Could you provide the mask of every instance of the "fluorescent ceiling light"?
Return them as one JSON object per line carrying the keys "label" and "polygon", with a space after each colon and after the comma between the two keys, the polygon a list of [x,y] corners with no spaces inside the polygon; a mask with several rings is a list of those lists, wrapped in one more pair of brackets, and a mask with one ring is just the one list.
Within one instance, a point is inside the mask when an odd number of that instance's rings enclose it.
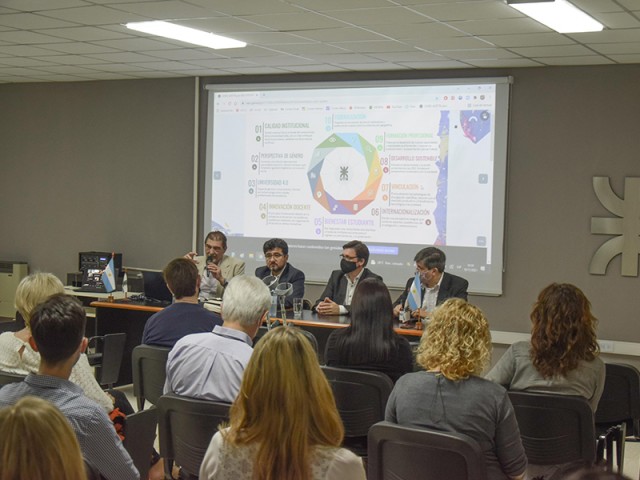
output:
{"label": "fluorescent ceiling light", "polygon": [[604,26],[566,0],[507,0],[508,4],[526,15],[555,30],[560,33],[569,33],[601,31]]}
{"label": "fluorescent ceiling light", "polygon": [[142,32],[185,42],[210,48],[217,49],[238,48],[245,47],[246,43],[211,33],[162,21],[149,21],[147,22],[136,22],[124,24],[127,28]]}

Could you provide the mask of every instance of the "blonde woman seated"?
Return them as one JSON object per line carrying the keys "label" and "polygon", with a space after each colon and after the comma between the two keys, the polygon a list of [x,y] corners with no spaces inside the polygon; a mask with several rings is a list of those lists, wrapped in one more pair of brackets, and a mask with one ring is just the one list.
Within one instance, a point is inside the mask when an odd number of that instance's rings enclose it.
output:
{"label": "blonde woman seated", "polygon": [[[25,375],[29,373],[37,373],[40,365],[40,354],[32,349],[28,342],[30,336],[29,323],[31,315],[37,306],[54,294],[64,293],[64,287],[58,278],[49,273],[34,273],[24,278],[17,287],[15,298],[16,307],[19,313],[24,319],[26,327],[17,332],[5,332],[0,335],[0,370],[10,373]],[[86,355],[82,354],[74,367],[69,380],[78,385],[83,389],[85,395],[98,403],[108,413],[114,409],[114,400],[101,389],[94,376]],[[126,407],[120,409],[125,413],[129,413]]]}
{"label": "blonde woman seated", "polygon": [[0,410],[0,480],[32,480],[37,479],[58,480],[86,480],[85,467],[77,439],[69,423],[58,409],[43,399],[27,396],[14,405]]}
{"label": "blonde woman seated", "polygon": [[281,327],[268,332],[257,345],[246,368],[239,393],[230,410],[230,426],[215,434],[204,457],[199,476],[202,480],[220,479],[289,480],[309,479],[318,480],[365,480],[365,474],[361,459],[348,450],[339,447],[343,438],[343,429],[331,388],[319,366],[314,350],[304,335],[296,327]]}
{"label": "blonde woman seated", "polygon": [[416,361],[426,370],[403,375],[397,382],[388,401],[385,419],[401,425],[423,427],[466,434],[477,441],[484,454],[489,480],[523,479],[527,463],[512,405],[504,388],[479,376],[490,359],[491,343],[488,322],[478,308],[460,299],[449,299],[436,309],[422,337]]}
{"label": "blonde woman seated", "polygon": [[553,284],[548,286],[541,291],[531,314],[532,328],[531,341],[514,343],[485,377],[504,386],[510,390],[519,390],[568,395],[576,395],[586,398],[595,412],[604,387],[605,375],[605,365],[599,356],[599,348],[595,332],[596,320],[591,311],[589,301],[580,289],[570,284]]}

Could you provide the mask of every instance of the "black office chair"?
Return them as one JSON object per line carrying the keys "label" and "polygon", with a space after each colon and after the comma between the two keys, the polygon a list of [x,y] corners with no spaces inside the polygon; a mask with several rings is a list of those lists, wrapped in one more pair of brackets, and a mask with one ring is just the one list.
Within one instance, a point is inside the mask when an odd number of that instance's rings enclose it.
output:
{"label": "black office chair", "polygon": [[146,410],[142,410],[127,416],[124,430],[125,438],[123,442],[124,447],[130,455],[134,463],[140,474],[140,479],[147,479],[150,466],[151,456],[155,439],[158,422],[157,410],[154,406]]}
{"label": "black office chair", "polygon": [[335,397],[337,407],[344,425],[345,435],[343,446],[351,450],[359,456],[367,456],[367,435],[371,426],[376,423],[384,420],[386,404],[393,387],[391,379],[386,375],[379,372],[354,370],[334,367],[321,366],[321,367],[331,386]]}
{"label": "black office chair", "polygon": [[15,383],[20,382],[24,380],[26,376],[24,375],[16,374],[3,371],[0,371],[0,387],[11,383]]}
{"label": "black office chair", "polygon": [[[595,415],[596,430],[598,435],[608,434],[613,437],[613,441],[616,446],[616,458],[619,474],[623,471],[626,436],[627,432],[631,432],[637,440],[640,435],[639,425],[640,419],[640,372],[631,365],[610,363],[606,365],[606,378],[603,393],[600,399]],[[607,462],[611,468],[610,451],[607,451]]]}
{"label": "black office chair", "polygon": [[482,451],[478,443],[470,437],[459,433],[438,431],[424,428],[402,426],[384,421],[375,424],[370,428],[368,436],[368,465],[367,476],[368,480],[485,480],[487,476],[486,467]]}
{"label": "black office chair", "polygon": [[162,394],[166,377],[166,365],[169,352],[172,348],[147,345],[142,344],[135,347],[132,352],[132,367],[133,389],[134,395],[137,400],[138,410],[142,410],[146,400],[155,405]]}
{"label": "black office chair", "polygon": [[118,380],[121,365],[126,341],[126,333],[114,333],[101,336],[96,336],[89,339],[87,354],[90,365],[95,367],[95,373],[96,379],[100,385],[105,385],[111,388]]}
{"label": "black office chair", "polygon": [[213,436],[216,432],[219,424],[228,420],[230,404],[196,399],[169,394],[160,397],[157,404],[158,410],[160,453],[164,459],[166,479],[170,477],[174,462],[181,467],[182,474],[191,477],[197,477],[206,451]]}
{"label": "black office chair", "polygon": [[[317,355],[318,352],[318,343],[317,339],[313,333],[309,331],[293,325],[290,325],[286,328],[297,328],[300,332],[304,334],[305,336],[310,342]],[[265,326],[261,326],[253,340],[254,348],[257,343],[268,331],[268,330]],[[283,325],[278,325],[271,328],[278,328]]]}
{"label": "black office chair", "polygon": [[529,463],[533,465],[550,465],[591,466],[596,460],[596,439],[593,413],[587,399],[577,396],[557,395],[538,393],[509,391],[508,394],[513,405],[518,423],[522,441]]}

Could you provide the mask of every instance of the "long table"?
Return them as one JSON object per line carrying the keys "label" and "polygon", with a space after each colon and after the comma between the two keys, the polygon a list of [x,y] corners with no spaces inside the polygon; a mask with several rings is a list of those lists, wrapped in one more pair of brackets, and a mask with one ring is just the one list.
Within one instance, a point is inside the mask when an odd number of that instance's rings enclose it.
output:
{"label": "long table", "polygon": [[[132,369],[131,356],[133,348],[141,343],[145,324],[149,317],[163,308],[158,306],[141,305],[131,302],[114,301],[116,302],[94,301],[89,306],[96,308],[96,329],[97,335],[103,335],[111,333],[126,333],[127,337],[119,377],[118,385],[132,384]],[[309,310],[304,310],[301,320],[293,320],[291,312],[287,312],[287,321],[313,333],[318,340],[320,360],[323,359],[326,340],[333,329],[347,327],[350,321],[350,316],[323,316]],[[413,328],[403,328],[396,322],[395,329],[397,333],[408,337],[409,341],[414,342],[418,341],[423,331]]]}

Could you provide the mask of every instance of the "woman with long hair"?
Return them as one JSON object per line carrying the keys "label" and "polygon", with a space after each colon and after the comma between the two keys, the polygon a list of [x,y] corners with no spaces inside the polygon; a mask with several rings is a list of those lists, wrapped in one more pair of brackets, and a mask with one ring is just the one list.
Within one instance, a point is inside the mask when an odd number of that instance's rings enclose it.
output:
{"label": "woman with long hair", "polygon": [[18,401],[15,405],[0,409],[0,480],[33,480],[38,479],[59,480],[86,480],[85,466],[77,439],[69,423],[57,408],[43,399],[27,396]]}
{"label": "woman with long hair", "polygon": [[390,294],[383,282],[377,279],[365,279],[358,284],[351,303],[350,325],[346,328],[334,330],[328,337],[325,349],[325,363],[329,366],[378,371],[387,374],[394,382],[403,375],[413,370],[413,358],[411,348],[407,340],[394,332],[393,325],[393,309]]}
{"label": "woman with long hair", "polygon": [[245,371],[239,393],[230,410],[230,424],[214,435],[204,458],[199,475],[201,479],[214,480],[252,479],[257,480],[342,479],[365,480],[365,474],[361,459],[349,451],[339,447],[344,433],[331,388],[319,366],[314,350],[305,336],[296,327],[282,327],[270,331],[257,344]]}
{"label": "woman with long hair", "polygon": [[479,376],[490,360],[491,352],[491,341],[488,323],[482,312],[476,307],[461,299],[449,299],[435,309],[420,342],[417,359],[424,371],[409,373],[398,380],[388,401],[385,420],[402,425],[423,427],[466,434],[477,441],[483,451],[489,480],[523,479],[527,463],[512,405],[504,388]]}
{"label": "woman with long hair", "polygon": [[599,357],[599,350],[595,330],[597,319],[592,315],[590,302],[581,290],[574,285],[553,283],[541,291],[531,313],[532,329],[530,342],[516,342],[509,348],[486,377],[510,390],[531,391],[546,393],[581,396],[587,399],[595,412],[604,387],[605,375],[605,365]]}

